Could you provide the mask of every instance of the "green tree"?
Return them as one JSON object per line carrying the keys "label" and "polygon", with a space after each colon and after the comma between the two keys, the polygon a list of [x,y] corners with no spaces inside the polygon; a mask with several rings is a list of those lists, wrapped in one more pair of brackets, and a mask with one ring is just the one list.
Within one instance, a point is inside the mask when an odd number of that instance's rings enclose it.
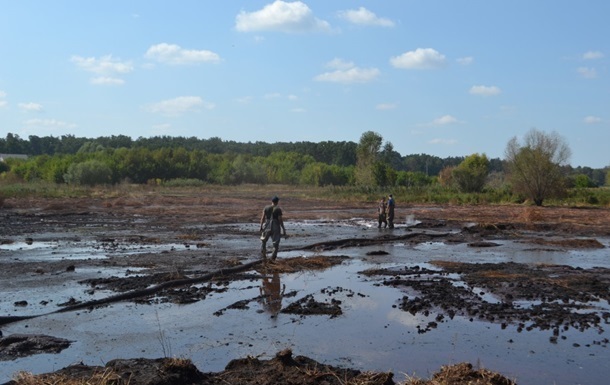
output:
{"label": "green tree", "polygon": [[357,149],[356,178],[357,185],[375,185],[375,165],[377,161],[383,140],[381,135],[372,131],[368,131],[362,134]]}
{"label": "green tree", "polygon": [[415,188],[428,186],[434,183],[436,179],[435,177],[430,177],[425,174],[426,173],[420,172],[402,171],[398,171],[396,178],[396,185],[403,186],[411,188]]}
{"label": "green tree", "polygon": [[392,164],[396,158],[396,153],[394,152],[392,143],[387,142],[383,145],[383,139],[381,135],[372,131],[368,131],[362,134],[356,150],[357,159],[355,173],[356,184],[368,186],[386,186],[394,183],[396,179],[396,173],[392,168]]}
{"label": "green tree", "polygon": [[523,137],[523,144],[520,144],[516,137],[512,138],[508,143],[505,152],[509,178],[516,193],[522,194],[529,198],[538,206],[542,206],[544,199],[561,194],[565,189],[565,178],[562,172],[562,167],[569,159],[571,152],[565,140],[554,132],[550,134],[533,129]]}
{"label": "green tree", "polygon": [[477,193],[482,191],[485,185],[487,177],[489,173],[489,160],[485,154],[480,155],[476,153],[465,158],[458,166],[453,169],[452,174],[453,179],[460,191],[468,193]]}
{"label": "green tree", "polygon": [[578,174],[574,176],[573,176],[572,180],[575,188],[587,188],[596,187],[595,183],[586,175],[584,174]]}
{"label": "green tree", "polygon": [[98,160],[90,160],[80,163],[73,163],[68,167],[68,171],[64,176],[66,183],[92,186],[100,184],[107,184],[111,182],[112,178],[112,170],[108,165]]}

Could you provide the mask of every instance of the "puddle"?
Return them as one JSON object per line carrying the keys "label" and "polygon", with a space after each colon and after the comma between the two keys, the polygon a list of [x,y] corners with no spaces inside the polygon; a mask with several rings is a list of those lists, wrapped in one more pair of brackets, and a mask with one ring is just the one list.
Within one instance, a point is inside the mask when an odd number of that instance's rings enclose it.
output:
{"label": "puddle", "polygon": [[[506,326],[458,316],[438,321],[436,311],[427,316],[401,311],[397,305],[405,293],[397,288],[377,284],[379,280],[358,273],[365,269],[416,266],[437,270],[430,261],[554,264],[585,268],[610,266],[609,252],[610,240],[602,239],[605,249],[566,251],[534,250],[531,245],[509,241],[498,241],[499,246],[492,248],[471,248],[466,244],[448,245],[442,242],[426,242],[415,245],[400,242],[368,247],[354,247],[329,251],[323,255],[348,255],[351,259],[326,271],[280,274],[273,286],[281,291],[273,296],[282,308],[308,295],[320,302],[340,300],[341,316],[317,315],[300,316],[276,311],[280,306],[258,299],[264,289],[260,278],[231,282],[223,292],[213,292],[204,300],[185,305],[158,302],[152,305],[117,303],[98,309],[48,315],[3,326],[2,333],[42,333],[73,341],[71,347],[59,354],[43,354],[0,363],[0,383],[10,380],[13,373],[22,370],[38,373],[49,372],[81,361],[90,365],[101,365],[115,358],[189,357],[201,371],[221,371],[231,359],[249,356],[271,358],[282,349],[291,348],[295,355],[304,355],[323,363],[376,371],[395,371],[395,381],[404,381],[404,373],[426,378],[444,365],[466,361],[501,373],[523,385],[546,384],[605,383],[610,372],[610,352],[603,340],[610,338],[609,332],[595,329],[563,331],[557,341],[551,341],[552,330],[520,330],[514,323]],[[37,276],[21,277],[15,284],[3,283],[0,315],[34,315],[56,310],[60,298],[73,298],[78,301],[102,298],[110,294],[103,291],[87,292],[88,287],[76,283],[85,277],[106,277],[127,275],[127,268],[104,267],[78,270],[72,282],[37,289],[33,281]],[[321,240],[355,238],[378,233],[368,227],[372,222],[351,220],[343,222],[306,222],[291,225],[288,239],[282,240],[280,258],[316,256],[297,248]],[[109,251],[71,241],[35,242],[30,245],[18,243],[0,246],[0,267],[4,258],[32,261],[78,258],[107,258]],[[252,240],[243,233],[257,233],[257,224],[235,224],[230,235],[220,231],[208,241],[214,245],[221,244],[236,254],[252,250]],[[160,252],[186,249],[185,244],[139,245],[114,251],[118,255],[142,252]],[[486,302],[497,304],[500,300],[482,288],[475,288]],[[609,311],[608,303],[590,303],[594,311]],[[237,301],[246,301],[246,307],[241,309],[228,308]],[[421,327],[437,321],[435,329],[421,333]],[[14,302],[28,298],[28,306],[15,308]],[[369,252],[379,250],[388,253],[371,256]],[[533,302],[521,301],[518,306],[529,307]],[[460,277],[450,273],[447,278],[456,280]],[[465,285],[460,281],[454,281],[455,286]]]}
{"label": "puddle", "polygon": [[[501,331],[500,325],[456,317],[421,335],[417,328],[434,320],[435,313],[428,317],[399,310],[396,305],[402,293],[394,288],[372,285],[372,280],[357,273],[380,264],[354,259],[323,272],[304,272],[279,276],[283,294],[297,292],[293,298],[280,297],[282,307],[311,293],[317,301],[328,301],[329,295],[325,293],[334,288],[350,288],[331,297],[341,302],[342,315],[334,318],[324,315],[302,316],[273,312],[262,302],[255,300],[261,293],[261,280],[235,281],[223,293],[214,292],[206,300],[187,305],[163,304],[152,305],[115,304],[103,309],[45,316],[4,327],[4,333],[26,333],[35,331],[75,341],[71,347],[58,355],[41,355],[0,363],[1,373],[12,373],[18,370],[51,371],[79,361],[92,364],[100,364],[118,357],[148,357],[171,356],[191,358],[201,371],[221,371],[231,358],[251,356],[270,358],[281,349],[292,348],[295,354],[303,354],[321,362],[379,371],[396,371],[396,379],[401,381],[405,368],[411,370],[410,375],[427,376],[443,365],[467,361],[499,371],[523,384],[551,383],[559,379],[564,383],[603,383],[610,368],[610,355],[606,347],[593,344],[608,335],[594,330],[561,333],[566,339],[554,344],[549,342],[551,331],[518,332],[514,324]],[[233,303],[248,300],[247,309],[225,309]],[[9,377],[0,377],[0,381],[7,381]],[[224,308],[222,315],[213,315]]]}
{"label": "puddle", "polygon": [[81,241],[72,241],[61,240],[55,241],[14,242],[0,245],[0,265],[4,258],[9,258],[13,261],[19,260],[25,262],[45,262],[62,260],[105,259],[111,256],[115,256],[136,254],[152,252],[160,252],[179,251],[188,249],[190,245],[174,243],[158,244],[135,244],[127,242],[118,244],[109,242]]}
{"label": "puddle", "polygon": [[70,280],[46,280],[47,284],[41,287],[36,281],[40,279],[40,275],[32,275],[28,277],[22,277],[19,282],[4,282],[0,304],[0,316],[30,316],[49,313],[61,309],[60,304],[71,301],[84,302],[104,298],[117,293],[105,290],[97,290],[93,291],[90,287],[80,284],[79,281],[94,278],[106,278],[114,276],[125,276],[145,269],[132,268],[77,268],[74,272],[57,274],[70,274]]}

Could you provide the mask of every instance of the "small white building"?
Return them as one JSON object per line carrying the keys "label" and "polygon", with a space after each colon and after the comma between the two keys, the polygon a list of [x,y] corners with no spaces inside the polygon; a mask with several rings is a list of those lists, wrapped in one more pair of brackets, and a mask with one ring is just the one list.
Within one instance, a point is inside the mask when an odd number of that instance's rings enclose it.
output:
{"label": "small white building", "polygon": [[14,158],[26,160],[28,157],[27,155],[21,154],[1,154],[0,152],[0,162],[2,162],[10,158]]}

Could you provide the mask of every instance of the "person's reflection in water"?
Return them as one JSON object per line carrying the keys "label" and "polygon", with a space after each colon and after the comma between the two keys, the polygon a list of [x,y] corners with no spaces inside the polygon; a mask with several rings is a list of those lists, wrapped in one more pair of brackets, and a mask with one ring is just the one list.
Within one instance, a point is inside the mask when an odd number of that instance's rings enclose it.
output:
{"label": "person's reflection in water", "polygon": [[262,285],[260,289],[264,309],[271,314],[272,318],[275,318],[280,311],[282,306],[282,299],[285,289],[285,285],[281,285],[279,273],[277,272],[273,272],[272,276],[265,274],[262,280]]}

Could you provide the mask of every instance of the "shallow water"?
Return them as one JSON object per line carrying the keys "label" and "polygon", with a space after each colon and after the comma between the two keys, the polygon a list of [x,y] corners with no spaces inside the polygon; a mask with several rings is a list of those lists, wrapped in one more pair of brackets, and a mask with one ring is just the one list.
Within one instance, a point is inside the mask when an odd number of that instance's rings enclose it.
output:
{"label": "shallow water", "polygon": [[[58,354],[45,354],[0,363],[0,382],[8,381],[15,371],[24,370],[39,373],[53,371],[74,363],[101,365],[114,358],[177,356],[190,358],[201,371],[221,371],[231,359],[249,356],[269,358],[283,348],[291,348],[296,355],[304,355],[325,363],[367,370],[396,372],[395,380],[403,381],[404,374],[427,377],[443,365],[468,361],[477,366],[500,372],[522,384],[604,384],[610,374],[610,352],[606,345],[596,343],[610,337],[610,333],[593,328],[582,331],[571,329],[562,333],[556,344],[549,341],[553,331],[517,331],[515,324],[503,329],[497,324],[458,317],[438,323],[438,327],[425,333],[418,333],[418,327],[435,320],[436,312],[427,317],[399,310],[396,305],[404,293],[395,288],[376,284],[377,280],[358,273],[371,267],[416,266],[432,268],[429,262],[436,260],[468,262],[505,262],[559,264],[585,268],[598,266],[610,267],[609,239],[600,239],[607,248],[590,250],[534,250],[530,245],[508,241],[495,241],[499,247],[474,249],[464,244],[448,245],[441,242],[422,243],[414,246],[399,242],[377,246],[339,249],[323,255],[346,255],[352,259],[325,271],[278,275],[285,294],[296,292],[295,297],[281,297],[282,307],[311,293],[321,302],[331,298],[322,290],[343,288],[331,297],[340,301],[343,315],[332,319],[327,315],[300,316],[282,313],[274,314],[270,307],[256,300],[261,293],[262,281],[257,279],[232,282],[224,293],[213,293],[205,300],[186,305],[167,304],[141,305],[130,303],[119,303],[101,309],[49,315],[4,326],[3,333],[42,333],[75,341],[71,347]],[[348,223],[310,222],[291,226],[292,237],[281,243],[288,250],[319,241],[377,235],[379,230],[354,221]],[[0,308],[0,314],[39,314],[43,309],[38,305],[15,310],[11,298],[24,297],[41,298],[45,295],[34,290],[26,294],[16,290],[4,290]],[[239,236],[223,237],[223,241],[230,250],[252,250],[252,240]],[[60,296],[93,299],[84,292],[85,286],[75,285],[58,288]],[[125,275],[125,270],[83,271],[82,275]],[[294,250],[280,253],[280,257],[312,256],[317,253]],[[240,300],[250,300],[247,309],[224,309]],[[595,303],[597,311],[610,311],[608,303]],[[0,257],[15,257],[16,249],[1,252]],[[387,255],[368,256],[368,251],[387,251]],[[489,294],[485,299],[491,302],[498,300]],[[252,225],[235,225],[248,230]],[[222,316],[213,315],[222,309]],[[163,251],[169,245],[159,245]],[[68,248],[66,254],[75,253]]]}

